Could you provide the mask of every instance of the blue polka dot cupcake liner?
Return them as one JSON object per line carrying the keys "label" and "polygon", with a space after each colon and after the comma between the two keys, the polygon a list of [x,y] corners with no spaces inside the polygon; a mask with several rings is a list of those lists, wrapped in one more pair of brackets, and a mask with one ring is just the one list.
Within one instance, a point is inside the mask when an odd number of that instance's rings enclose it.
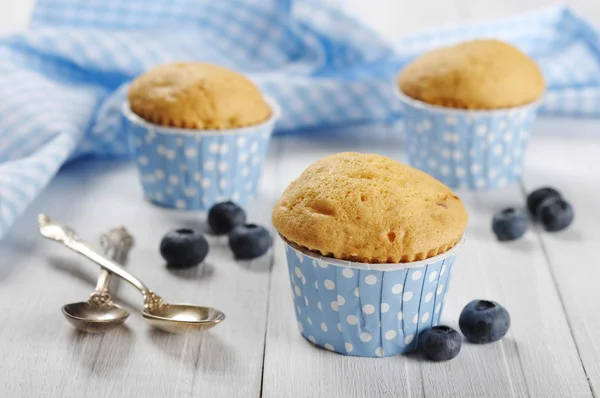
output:
{"label": "blue polka dot cupcake liner", "polygon": [[123,121],[130,134],[135,150],[135,157],[145,197],[154,203],[166,207],[184,210],[207,210],[216,203],[231,200],[243,205],[256,195],[261,177],[263,164],[267,154],[270,138],[280,114],[279,106],[271,98],[266,98],[272,110],[272,116],[262,124],[242,128],[225,130],[202,130],[167,127],[149,123],[131,111],[128,103],[123,104]]}
{"label": "blue polka dot cupcake liner", "polygon": [[412,263],[392,264],[366,264],[327,258],[303,249],[285,240],[287,260],[291,284],[294,308],[299,329],[303,337],[315,345],[340,354],[367,357],[381,357],[409,353],[417,350],[419,332],[439,324],[449,284],[456,253],[465,241],[464,236],[457,245],[447,252],[429,259]]}
{"label": "blue polka dot cupcake liner", "polygon": [[431,175],[452,188],[467,188],[473,190],[484,190],[500,188],[517,180],[522,172],[524,155],[530,139],[540,101],[523,106],[498,110],[463,110],[431,105],[415,100],[396,90],[397,94],[404,106],[404,129],[410,165]]}

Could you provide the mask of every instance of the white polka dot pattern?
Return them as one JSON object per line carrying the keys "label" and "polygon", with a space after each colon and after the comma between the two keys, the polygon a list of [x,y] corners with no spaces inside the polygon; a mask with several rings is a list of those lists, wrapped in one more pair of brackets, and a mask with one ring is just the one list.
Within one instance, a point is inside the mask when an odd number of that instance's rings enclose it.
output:
{"label": "white polka dot pattern", "polygon": [[[167,132],[159,126],[151,126],[132,117],[124,117],[124,126],[134,138],[137,164],[141,176],[155,175],[153,179],[141,178],[145,196],[150,200],[166,207],[190,210],[207,210],[215,203],[222,200],[235,198],[236,203],[244,204],[256,194],[262,170],[263,160],[266,156],[271,133],[276,123],[276,117],[260,125],[247,128],[237,133],[228,132],[203,134],[201,140],[196,140],[196,135],[188,132],[174,133],[172,129]],[[250,151],[257,162],[243,163],[240,159],[245,158]],[[125,110],[125,116],[130,114]]]}
{"label": "white polka dot pattern", "polygon": [[371,357],[395,355],[414,351],[417,347],[419,332],[439,323],[447,288],[451,274],[454,255],[418,268],[389,271],[376,271],[337,265],[329,262],[324,258],[316,260],[300,251],[286,245],[286,253],[299,331],[306,338],[317,345],[342,354]]}
{"label": "white polka dot pattern", "polygon": [[537,106],[527,106],[506,111],[480,112],[442,111],[426,106],[414,106],[414,101],[402,99],[405,106],[404,126],[410,164],[428,173],[451,187],[467,187],[471,189],[485,189],[498,188],[516,180],[520,175],[523,158],[531,133],[537,110]]}

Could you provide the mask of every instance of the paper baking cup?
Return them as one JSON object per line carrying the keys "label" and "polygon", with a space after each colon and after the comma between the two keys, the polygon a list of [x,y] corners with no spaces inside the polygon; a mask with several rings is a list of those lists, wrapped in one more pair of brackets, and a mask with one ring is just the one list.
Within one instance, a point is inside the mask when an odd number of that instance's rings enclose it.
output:
{"label": "paper baking cup", "polygon": [[312,343],[328,350],[347,355],[370,357],[380,357],[412,352],[417,349],[419,332],[439,324],[445,300],[456,252],[461,248],[464,238],[448,252],[426,260],[400,264],[369,264],[344,261],[326,257],[304,250],[286,241],[286,252],[295,311],[299,329],[303,336]]}
{"label": "paper baking cup", "polygon": [[433,176],[452,188],[466,187],[475,190],[482,190],[499,188],[517,180],[521,174],[525,151],[529,141],[540,101],[524,106],[500,110],[481,111],[477,110],[463,110],[431,105],[415,100],[396,90],[397,94],[404,106],[404,126],[410,165]]}
{"label": "paper baking cup", "polygon": [[278,105],[271,98],[266,99],[272,110],[272,116],[262,124],[237,129],[219,130],[201,130],[164,127],[147,122],[132,112],[127,102],[123,107],[124,122],[129,131],[134,143],[136,160],[145,196],[153,202],[166,207],[191,210],[206,210],[216,203],[230,199],[242,205],[256,195],[264,161],[267,154],[269,141],[280,113]]}

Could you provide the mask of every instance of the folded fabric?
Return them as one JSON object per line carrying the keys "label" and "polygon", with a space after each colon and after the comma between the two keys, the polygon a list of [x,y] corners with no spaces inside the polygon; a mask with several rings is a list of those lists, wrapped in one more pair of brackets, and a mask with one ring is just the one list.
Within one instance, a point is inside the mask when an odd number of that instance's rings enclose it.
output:
{"label": "folded fabric", "polygon": [[52,178],[64,163],[79,156],[124,157],[131,154],[127,138],[121,128],[120,108],[128,81],[154,64],[184,60],[201,60],[231,67],[248,75],[266,92],[281,103],[283,114],[277,133],[300,131],[348,124],[395,121],[401,114],[401,108],[392,91],[395,77],[399,69],[418,54],[429,49],[474,37],[494,37],[512,42],[534,57],[544,70],[548,85],[542,112],[549,114],[598,116],[600,112],[600,50],[598,32],[566,7],[553,7],[508,19],[441,29],[405,38],[396,44],[387,42],[335,7],[316,0],[279,1],[275,0],[131,0],[124,2],[107,2],[103,0],[37,0],[28,32],[4,40],[0,45],[0,238]]}

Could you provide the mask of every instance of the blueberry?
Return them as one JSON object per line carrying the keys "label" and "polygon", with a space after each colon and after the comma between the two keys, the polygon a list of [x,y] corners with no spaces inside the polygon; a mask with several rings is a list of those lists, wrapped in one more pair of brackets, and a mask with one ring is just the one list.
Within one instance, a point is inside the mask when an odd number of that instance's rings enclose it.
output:
{"label": "blueberry", "polygon": [[492,229],[499,241],[509,241],[517,239],[523,236],[527,230],[528,220],[527,216],[522,209],[507,208],[494,215],[492,223]]}
{"label": "blueberry", "polygon": [[544,187],[535,190],[528,195],[527,200],[527,207],[530,213],[534,218],[537,217],[537,211],[539,206],[546,198],[553,197],[561,197],[561,194],[556,190],[552,188],[548,187]]}
{"label": "blueberry", "polygon": [[461,349],[462,340],[460,334],[454,329],[448,326],[435,326],[422,332],[419,337],[419,344],[421,349],[428,358],[435,361],[444,361],[452,359],[458,355]]}
{"label": "blueberry", "polygon": [[471,342],[480,344],[494,342],[499,340],[505,336],[510,327],[510,316],[506,309],[496,302],[484,300],[474,300],[465,306],[460,315],[459,320],[459,327],[465,337]]}
{"label": "blueberry", "polygon": [[209,249],[208,243],[202,234],[195,230],[183,228],[169,231],[163,238],[160,245],[160,252],[162,256],[166,261],[169,268],[188,268],[200,264],[207,256]]}
{"label": "blueberry", "polygon": [[217,235],[224,235],[229,233],[236,225],[243,225],[246,221],[246,215],[243,209],[236,204],[230,201],[216,204],[209,210],[208,217],[208,222],[213,232]]}
{"label": "blueberry", "polygon": [[259,257],[263,255],[268,251],[272,244],[272,238],[268,230],[264,227],[253,224],[247,224],[245,225],[239,225],[233,228],[229,235],[229,245],[236,258],[247,260]]}
{"label": "blueberry", "polygon": [[574,211],[572,206],[566,201],[560,197],[548,197],[537,207],[537,218],[546,231],[553,232],[562,230],[568,227],[572,222],[574,218]]}

